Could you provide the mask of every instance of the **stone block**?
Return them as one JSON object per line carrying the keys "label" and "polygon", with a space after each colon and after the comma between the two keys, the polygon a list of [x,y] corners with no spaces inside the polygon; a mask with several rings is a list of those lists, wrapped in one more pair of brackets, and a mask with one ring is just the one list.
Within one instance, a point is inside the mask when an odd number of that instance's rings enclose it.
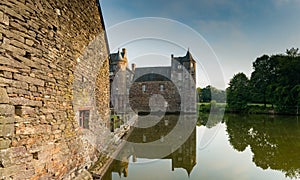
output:
{"label": "stone block", "polygon": [[25,76],[18,74],[14,74],[14,78],[20,81],[36,85],[40,86],[44,86],[45,82],[39,79],[27,76]]}
{"label": "stone block", "polygon": [[0,174],[2,174],[2,177],[0,178],[7,179],[11,179],[10,177],[14,176],[18,174],[19,170],[26,169],[26,165],[24,164],[20,165],[15,165],[5,168],[0,168]]}
{"label": "stone block", "polygon": [[14,115],[15,111],[15,107],[11,105],[1,104],[0,105],[0,116],[10,116]]}
{"label": "stone block", "polygon": [[9,99],[6,91],[4,88],[0,88],[0,104],[5,104],[9,103]]}
{"label": "stone block", "polygon": [[[0,83],[3,84],[9,84],[7,85],[12,84],[13,81],[10,79],[8,79],[0,77]],[[0,63],[1,63],[1,62],[0,61]]]}
{"label": "stone block", "polygon": [[5,14],[2,12],[0,12],[0,23],[5,24],[3,25],[9,26],[9,17]]}
{"label": "stone block", "polygon": [[7,90],[8,93],[11,94],[28,95],[30,95],[30,92],[26,90],[14,88],[8,87]]}
{"label": "stone block", "polygon": [[16,135],[28,135],[35,134],[35,129],[32,127],[16,127]]}
{"label": "stone block", "polygon": [[32,92],[37,92],[37,87],[33,85],[31,85],[30,87],[29,85],[29,90]]}
{"label": "stone block", "polygon": [[7,66],[13,67],[25,69],[30,69],[30,68],[23,64],[11,58],[3,57],[5,56],[0,56],[0,64],[5,65],[9,65]]}
{"label": "stone block", "polygon": [[30,40],[31,39],[26,39],[25,42],[27,45],[32,46],[34,45],[34,41]]}
{"label": "stone block", "polygon": [[12,73],[10,72],[4,71],[3,74],[5,78],[12,79]]}
{"label": "stone block", "polygon": [[18,55],[14,55],[15,58],[21,61],[27,66],[39,69],[40,68],[38,64],[35,62],[29,59]]}
{"label": "stone block", "polygon": [[20,30],[18,31],[26,32],[27,31],[26,27],[23,27],[20,23],[16,22],[11,22],[10,25],[11,27],[15,27],[13,28]]}
{"label": "stone block", "polygon": [[15,128],[14,130],[14,124],[3,124],[5,125],[0,125],[0,137],[9,137],[13,135],[14,133]]}
{"label": "stone block", "polygon": [[22,42],[26,41],[23,39],[25,38],[15,33],[10,30],[5,29],[1,28],[1,25],[0,27],[0,31],[1,31],[4,36],[5,34],[5,37],[18,40],[18,41]]}
{"label": "stone block", "polygon": [[11,8],[5,8],[5,13],[12,17],[16,18],[24,22],[25,21],[23,17],[18,13]]}
{"label": "stone block", "polygon": [[3,71],[14,72],[18,72],[18,70],[4,66],[0,66],[0,70]]}
{"label": "stone block", "polygon": [[11,124],[17,121],[16,120],[14,117],[1,117],[0,115],[0,125],[3,124]]}
{"label": "stone block", "polygon": [[[11,143],[11,140],[7,139],[4,139],[0,138],[0,150],[9,148]],[[0,170],[1,172],[1,167]]]}
{"label": "stone block", "polygon": [[26,51],[20,48],[13,46],[9,44],[4,45],[2,47],[8,51],[13,52],[11,53],[17,54],[23,56],[26,54]]}
{"label": "stone block", "polygon": [[1,11],[0,12],[0,22],[3,22],[4,13]]}
{"label": "stone block", "polygon": [[20,81],[12,81],[11,84],[13,87],[19,88],[27,90],[28,88],[28,83]]}
{"label": "stone block", "polygon": [[12,103],[14,105],[32,106],[33,107],[42,107],[43,103],[42,105],[42,101],[37,101],[31,100],[21,97],[17,97],[13,98],[10,98],[10,103]]}

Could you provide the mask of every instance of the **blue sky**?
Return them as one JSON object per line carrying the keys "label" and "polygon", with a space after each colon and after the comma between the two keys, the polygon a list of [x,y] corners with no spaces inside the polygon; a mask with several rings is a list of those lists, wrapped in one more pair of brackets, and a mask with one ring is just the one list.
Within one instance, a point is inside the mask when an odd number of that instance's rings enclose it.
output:
{"label": "blue sky", "polygon": [[[223,70],[225,84],[217,80],[220,76],[210,77],[210,81],[202,80],[204,76],[203,71],[199,71],[200,75],[198,79],[197,85],[202,87],[209,84],[224,89],[233,75],[239,72],[243,72],[250,76],[252,69],[252,62],[259,56],[266,54],[271,54],[284,53],[287,48],[296,47],[300,47],[300,0],[203,0],[170,0],[166,1],[160,0],[145,1],[141,0],[102,0],[101,4],[106,26],[108,29],[119,23],[135,18],[150,17],[159,17],[171,19],[185,24],[193,29],[201,35],[208,43],[214,51],[219,60],[221,66]],[[191,52],[196,55],[196,51],[202,52],[194,47]],[[128,53],[133,51],[132,47]],[[137,65],[142,67],[143,63]],[[206,60],[200,57],[201,61]],[[111,35],[108,33],[109,40]],[[208,69],[205,71],[212,71]]]}

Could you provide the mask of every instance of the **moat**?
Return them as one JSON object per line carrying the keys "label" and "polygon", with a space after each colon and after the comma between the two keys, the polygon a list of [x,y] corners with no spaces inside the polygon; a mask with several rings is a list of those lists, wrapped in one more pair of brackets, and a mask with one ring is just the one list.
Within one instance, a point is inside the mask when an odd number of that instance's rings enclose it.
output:
{"label": "moat", "polygon": [[[211,121],[207,123],[207,115],[200,116],[197,120],[197,126],[189,130],[193,117],[189,116],[182,118],[190,124],[188,125],[179,121],[179,116],[169,115],[164,117],[152,127],[142,128],[135,128],[128,139],[129,143],[124,146],[116,160],[113,162],[103,178],[104,180],[117,179],[176,179],[180,180],[185,179],[271,179],[296,179],[300,178],[300,159],[299,155],[300,143],[300,125],[298,117],[258,115],[245,116],[239,115],[226,115],[221,122],[215,121]],[[183,129],[181,131],[188,130],[188,136],[183,143],[175,149],[167,138],[168,133],[171,133],[178,122]],[[213,137],[207,146],[200,146],[201,139],[206,135]],[[178,141],[185,138],[178,134]]]}

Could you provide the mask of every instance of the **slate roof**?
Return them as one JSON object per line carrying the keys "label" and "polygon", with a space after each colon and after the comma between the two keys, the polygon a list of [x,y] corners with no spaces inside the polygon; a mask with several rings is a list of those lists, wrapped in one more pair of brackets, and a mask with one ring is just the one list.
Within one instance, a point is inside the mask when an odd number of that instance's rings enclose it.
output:
{"label": "slate roof", "polygon": [[170,81],[171,77],[171,67],[146,67],[144,68],[136,68],[134,73],[135,73],[134,77],[134,81],[138,82],[153,81]]}

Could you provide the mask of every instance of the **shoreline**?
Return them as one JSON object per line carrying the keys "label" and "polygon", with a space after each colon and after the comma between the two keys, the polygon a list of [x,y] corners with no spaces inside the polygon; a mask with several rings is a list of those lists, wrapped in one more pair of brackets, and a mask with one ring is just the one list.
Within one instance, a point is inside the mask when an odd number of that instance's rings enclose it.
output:
{"label": "shoreline", "polygon": [[204,113],[217,112],[224,111],[225,114],[250,114],[248,115],[254,114],[252,115],[259,114],[269,115],[288,116],[300,116],[299,112],[296,108],[291,110],[283,111],[280,112],[278,111],[273,107],[266,107],[259,105],[248,105],[245,109],[241,110],[235,110],[228,108],[226,104],[217,104],[211,105],[210,103],[206,103],[204,104],[198,104],[198,113]]}
{"label": "shoreline", "polygon": [[[126,143],[128,141],[126,141],[132,132],[134,128],[133,125],[129,125],[129,129],[126,131],[122,132],[122,130],[119,131],[121,132],[115,132],[121,136],[118,137],[120,137],[119,141],[123,141],[118,145],[117,145],[116,149],[112,155],[107,155],[100,152],[100,155],[98,160],[88,171],[94,179],[96,179],[101,180],[102,178],[108,170],[110,166],[113,162],[115,159],[112,157],[116,157],[119,153]],[[133,124],[137,123],[137,119],[135,119]]]}

